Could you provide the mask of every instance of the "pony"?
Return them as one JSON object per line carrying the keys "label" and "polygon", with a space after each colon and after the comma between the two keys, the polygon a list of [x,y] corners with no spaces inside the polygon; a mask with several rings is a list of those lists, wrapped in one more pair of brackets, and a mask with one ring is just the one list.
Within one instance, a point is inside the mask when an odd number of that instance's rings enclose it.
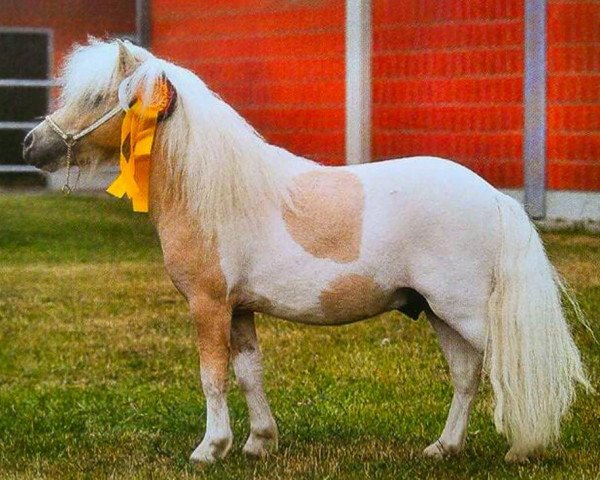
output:
{"label": "pony", "polygon": [[153,84],[166,77],[177,96],[171,116],[158,123],[149,174],[149,211],[160,240],[166,270],[178,290],[186,298],[197,327],[201,383],[206,403],[206,432],[191,456],[192,462],[212,462],[225,456],[233,445],[227,402],[228,368],[230,361],[248,405],[251,431],[242,451],[261,458],[278,448],[278,430],[263,388],[262,364],[253,317],[256,312],[307,325],[344,325],[396,309],[416,319],[423,311],[436,332],[449,368],[454,393],[445,426],[438,439],[424,449],[425,456],[441,458],[457,454],[464,448],[469,415],[483,372],[488,374],[494,395],[493,422],[510,444],[505,460],[519,463],[540,453],[559,438],[561,419],[574,399],[577,382],[591,389],[562,307],[562,283],[547,257],[538,233],[520,205],[465,167],[448,160],[431,157],[414,157],[353,166],[325,167],[266,142],[250,125],[191,72],[130,43],[91,39],[86,45],[76,46],[65,61],[59,109],[28,133],[24,143],[24,159],[38,167],[52,172],[74,157],[81,166],[117,161],[120,145],[120,127],[127,104],[137,97],[144,105],[152,101]]}

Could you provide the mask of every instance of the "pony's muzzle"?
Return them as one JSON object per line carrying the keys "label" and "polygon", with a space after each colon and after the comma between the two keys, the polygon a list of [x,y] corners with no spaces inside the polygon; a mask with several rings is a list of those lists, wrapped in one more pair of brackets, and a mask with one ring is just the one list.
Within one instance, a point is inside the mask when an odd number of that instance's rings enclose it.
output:
{"label": "pony's muzzle", "polygon": [[60,138],[55,138],[51,135],[43,134],[39,131],[44,129],[44,125],[40,124],[26,135],[23,142],[22,156],[26,163],[36,167],[50,172],[55,171],[60,167],[60,159],[66,155],[66,146]]}

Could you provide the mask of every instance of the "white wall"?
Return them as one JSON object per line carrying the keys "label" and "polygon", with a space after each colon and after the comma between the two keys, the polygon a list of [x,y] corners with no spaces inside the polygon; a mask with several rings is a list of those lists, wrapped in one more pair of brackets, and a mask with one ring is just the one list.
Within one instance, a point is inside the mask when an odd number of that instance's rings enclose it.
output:
{"label": "white wall", "polygon": [[[546,217],[543,221],[539,221],[540,225],[554,228],[580,226],[595,231],[600,231],[600,192],[567,191],[549,190],[546,193]],[[524,193],[522,189],[503,189],[502,191],[523,203]]]}

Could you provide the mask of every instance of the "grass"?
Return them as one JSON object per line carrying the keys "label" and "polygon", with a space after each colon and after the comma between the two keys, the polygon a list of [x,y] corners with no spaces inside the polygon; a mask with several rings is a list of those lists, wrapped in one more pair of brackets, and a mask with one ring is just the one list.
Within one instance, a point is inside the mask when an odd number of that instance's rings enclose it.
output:
{"label": "grass", "polygon": [[[266,461],[254,462],[239,453],[248,433],[247,412],[238,388],[231,388],[230,406],[236,443],[227,460],[212,466],[195,469],[187,460],[204,429],[203,399],[199,388],[195,333],[184,303],[163,271],[158,243],[145,215],[133,215],[124,203],[99,198],[17,195],[0,197],[0,478],[214,478],[218,479],[337,478],[597,478],[600,474],[600,408],[597,396],[581,394],[564,426],[561,445],[551,450],[545,458],[525,466],[507,466],[503,461],[507,443],[494,430],[489,413],[490,393],[487,384],[481,391],[471,420],[467,450],[460,457],[440,463],[422,458],[419,453],[441,432],[451,397],[447,370],[431,328],[424,320],[414,322],[395,313],[345,327],[321,328],[296,325],[261,317],[258,328],[265,357],[266,385],[281,434],[280,452]],[[600,320],[600,236],[575,232],[544,234],[552,258],[577,293],[598,336]],[[597,388],[600,368],[600,348],[580,325],[574,325],[575,334]]]}

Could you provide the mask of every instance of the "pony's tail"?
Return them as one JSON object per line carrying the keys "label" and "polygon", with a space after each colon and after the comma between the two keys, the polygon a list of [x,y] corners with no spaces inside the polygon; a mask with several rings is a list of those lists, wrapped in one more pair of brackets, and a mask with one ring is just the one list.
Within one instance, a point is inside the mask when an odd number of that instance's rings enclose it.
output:
{"label": "pony's tail", "polygon": [[500,244],[489,308],[489,326],[485,362],[495,397],[494,420],[497,430],[506,436],[512,447],[505,458],[509,461],[525,461],[529,456],[540,452],[559,437],[561,417],[566,413],[575,396],[575,386],[578,382],[591,389],[583,368],[579,352],[572,338],[562,308],[561,293],[566,293],[557,274],[547,258],[540,237],[520,205],[510,197],[500,194],[497,199],[500,218]]}

